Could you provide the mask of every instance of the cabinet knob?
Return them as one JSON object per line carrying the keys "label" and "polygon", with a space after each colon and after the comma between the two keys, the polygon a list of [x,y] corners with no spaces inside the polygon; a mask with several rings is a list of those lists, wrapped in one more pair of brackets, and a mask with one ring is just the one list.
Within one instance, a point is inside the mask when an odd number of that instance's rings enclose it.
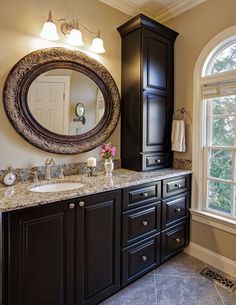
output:
{"label": "cabinet knob", "polygon": [[181,210],[181,208],[176,208],[175,210],[176,212],[180,212]]}
{"label": "cabinet knob", "polygon": [[148,197],[148,193],[146,192],[144,192],[143,195],[146,199]]}
{"label": "cabinet knob", "polygon": [[158,163],[160,163],[162,161],[159,159],[155,161]]}
{"label": "cabinet knob", "polygon": [[175,184],[176,189],[177,188],[181,188],[183,186],[180,184]]}
{"label": "cabinet knob", "polygon": [[178,243],[180,243],[180,238],[176,238],[175,241]]}
{"label": "cabinet knob", "polygon": [[148,224],[148,222],[146,221],[142,221],[143,226],[145,226],[145,228]]}
{"label": "cabinet knob", "polygon": [[83,207],[85,205],[84,201],[80,201],[79,204],[80,207]]}
{"label": "cabinet knob", "polygon": [[147,261],[147,256],[143,255],[142,257],[141,255],[141,259],[144,261]]}
{"label": "cabinet knob", "polygon": [[69,206],[70,209],[74,209],[75,208],[75,204],[74,203],[70,203]]}

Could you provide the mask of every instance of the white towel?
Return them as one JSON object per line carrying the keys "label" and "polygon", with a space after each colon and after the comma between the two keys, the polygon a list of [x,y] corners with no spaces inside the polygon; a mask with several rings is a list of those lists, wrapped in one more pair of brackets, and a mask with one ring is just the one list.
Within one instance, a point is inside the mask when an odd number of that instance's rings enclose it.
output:
{"label": "white towel", "polygon": [[185,124],[184,120],[173,120],[172,125],[171,141],[172,143],[172,151],[184,152],[186,151],[185,138]]}

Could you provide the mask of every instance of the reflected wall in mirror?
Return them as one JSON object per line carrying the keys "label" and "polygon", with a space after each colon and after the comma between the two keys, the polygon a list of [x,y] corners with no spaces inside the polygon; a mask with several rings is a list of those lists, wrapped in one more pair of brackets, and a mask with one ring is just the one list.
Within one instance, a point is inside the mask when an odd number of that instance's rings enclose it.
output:
{"label": "reflected wall in mirror", "polygon": [[[10,72],[5,82],[3,93],[4,108],[11,123],[16,130],[22,137],[35,146],[43,150],[54,153],[63,154],[76,154],[91,150],[107,140],[114,130],[118,122],[120,113],[120,98],[118,90],[114,80],[108,71],[102,64],[83,53],[62,48],[50,48],[36,51],[29,54],[16,63]],[[76,114],[76,105],[83,104],[85,112],[81,115]]]}
{"label": "reflected wall in mirror", "polygon": [[[41,125],[48,130],[58,134],[69,135],[76,135],[88,132],[94,128],[101,120],[104,114],[105,106],[104,99],[101,91],[97,84],[91,79],[80,72],[68,69],[54,69],[40,75],[33,81],[29,88],[27,99],[30,112],[37,121]],[[81,116],[76,115],[76,106],[82,104],[84,107],[84,112]],[[77,107],[77,111],[82,108]]]}

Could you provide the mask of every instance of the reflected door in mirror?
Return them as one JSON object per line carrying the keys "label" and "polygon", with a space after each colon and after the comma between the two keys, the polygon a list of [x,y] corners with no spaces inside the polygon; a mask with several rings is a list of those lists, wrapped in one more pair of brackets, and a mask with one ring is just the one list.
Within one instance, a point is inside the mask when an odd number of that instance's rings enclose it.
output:
{"label": "reflected door in mirror", "polygon": [[[53,69],[40,75],[33,81],[29,88],[28,95],[28,103],[29,109],[35,120],[46,129],[55,133],[63,135],[73,135],[82,134],[88,132],[97,126],[102,119],[105,109],[104,97],[100,89],[94,81],[80,72],[69,69]],[[79,118],[76,114],[76,108],[78,104],[83,104],[84,107],[83,116]]]}
{"label": "reflected door in mirror", "polygon": [[68,134],[69,120],[69,96],[65,93],[68,92],[69,81],[69,77],[53,76],[41,76],[37,78],[37,79],[30,87],[28,95],[28,104],[31,111],[34,117],[42,126],[51,131],[60,134]]}

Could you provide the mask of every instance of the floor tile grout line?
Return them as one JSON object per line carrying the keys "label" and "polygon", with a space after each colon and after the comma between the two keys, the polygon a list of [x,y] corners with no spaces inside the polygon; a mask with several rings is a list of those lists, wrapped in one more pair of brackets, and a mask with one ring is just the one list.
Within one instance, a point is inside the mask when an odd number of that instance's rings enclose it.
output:
{"label": "floor tile grout line", "polygon": [[216,284],[214,282],[214,286],[223,304],[224,305],[225,305],[225,303],[220,293]]}
{"label": "floor tile grout line", "polygon": [[155,295],[156,305],[158,305],[157,300],[157,293],[156,280],[156,276],[154,272],[153,275],[154,285],[155,291]]}
{"label": "floor tile grout line", "polygon": [[155,276],[160,277],[179,277],[188,278],[186,277],[193,278],[200,278],[202,279],[206,277],[203,277],[203,276],[199,274],[200,275],[162,275],[154,274]]}

